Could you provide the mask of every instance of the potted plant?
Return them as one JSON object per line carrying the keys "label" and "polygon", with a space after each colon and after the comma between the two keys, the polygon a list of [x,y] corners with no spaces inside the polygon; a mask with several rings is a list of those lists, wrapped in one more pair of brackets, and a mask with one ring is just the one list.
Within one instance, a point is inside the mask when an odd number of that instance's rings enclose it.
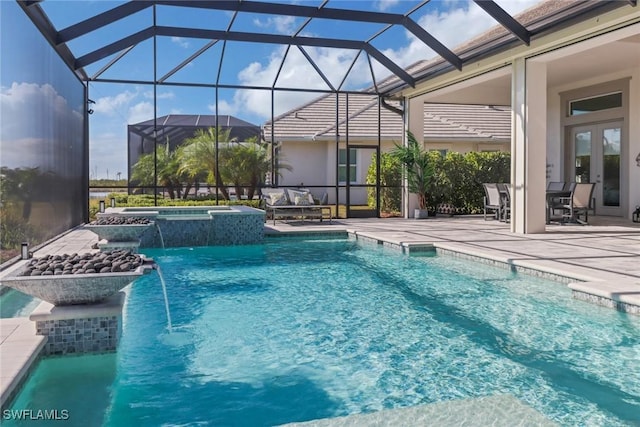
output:
{"label": "potted plant", "polygon": [[416,194],[418,198],[418,209],[416,209],[414,215],[416,219],[425,218],[429,217],[428,206],[428,202],[430,198],[430,191],[434,174],[434,170],[429,153],[416,139],[412,133],[407,131],[407,146],[396,144],[391,154],[398,159],[403,166],[406,174],[409,192]]}

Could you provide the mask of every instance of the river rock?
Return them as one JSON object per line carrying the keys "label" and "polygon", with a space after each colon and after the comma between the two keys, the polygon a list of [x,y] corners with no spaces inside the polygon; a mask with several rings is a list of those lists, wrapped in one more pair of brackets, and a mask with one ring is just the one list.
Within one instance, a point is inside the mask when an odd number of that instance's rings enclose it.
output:
{"label": "river rock", "polygon": [[74,274],[107,273],[112,272],[124,272],[133,271],[143,263],[142,257],[127,250],[116,250],[108,252],[100,252],[96,253],[52,255],[31,259],[19,275],[23,276],[57,275]]}

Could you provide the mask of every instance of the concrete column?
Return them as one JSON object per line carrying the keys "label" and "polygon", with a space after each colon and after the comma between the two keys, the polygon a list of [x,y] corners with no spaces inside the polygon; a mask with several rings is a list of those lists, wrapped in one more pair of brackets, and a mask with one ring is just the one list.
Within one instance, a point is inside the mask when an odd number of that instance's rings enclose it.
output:
{"label": "concrete column", "polygon": [[[424,101],[420,98],[405,98],[405,113],[404,117],[405,121],[405,132],[403,136],[403,143],[406,147],[408,143],[406,131],[410,131],[418,141],[424,143]],[[404,218],[409,218],[414,217],[414,211],[418,206],[417,195],[408,193],[406,180],[403,185],[403,202]]]}
{"label": "concrete column", "polygon": [[545,224],[546,202],[545,198],[546,182],[547,73],[545,63],[519,58],[513,62],[512,85],[512,132],[511,155],[511,181],[513,193],[511,231],[524,234],[545,232]]}

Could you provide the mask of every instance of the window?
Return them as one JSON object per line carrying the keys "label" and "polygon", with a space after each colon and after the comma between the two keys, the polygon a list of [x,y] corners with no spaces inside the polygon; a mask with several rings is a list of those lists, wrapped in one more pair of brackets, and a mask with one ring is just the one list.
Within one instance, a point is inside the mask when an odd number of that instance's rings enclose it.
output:
{"label": "window", "polygon": [[[338,158],[338,165],[339,183],[346,183],[347,177],[347,149],[339,149]],[[349,171],[350,183],[357,183],[356,152],[356,148],[349,148]]]}
{"label": "window", "polygon": [[571,101],[570,102],[569,114],[573,116],[590,113],[598,111],[622,107],[622,92],[616,92],[614,93]]}
{"label": "window", "polygon": [[447,149],[432,149],[428,151],[432,151],[439,152],[442,157],[446,157],[447,154],[449,150]]}

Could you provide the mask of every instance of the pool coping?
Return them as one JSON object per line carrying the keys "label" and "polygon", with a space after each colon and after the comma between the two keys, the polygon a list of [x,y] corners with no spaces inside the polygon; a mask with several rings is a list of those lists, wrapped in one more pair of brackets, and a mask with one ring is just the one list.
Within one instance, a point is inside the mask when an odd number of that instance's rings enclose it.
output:
{"label": "pool coping", "polygon": [[0,319],[0,359],[2,363],[0,375],[0,410],[4,410],[15,398],[37,363],[47,340],[45,336],[36,335],[35,323],[26,317]]}

